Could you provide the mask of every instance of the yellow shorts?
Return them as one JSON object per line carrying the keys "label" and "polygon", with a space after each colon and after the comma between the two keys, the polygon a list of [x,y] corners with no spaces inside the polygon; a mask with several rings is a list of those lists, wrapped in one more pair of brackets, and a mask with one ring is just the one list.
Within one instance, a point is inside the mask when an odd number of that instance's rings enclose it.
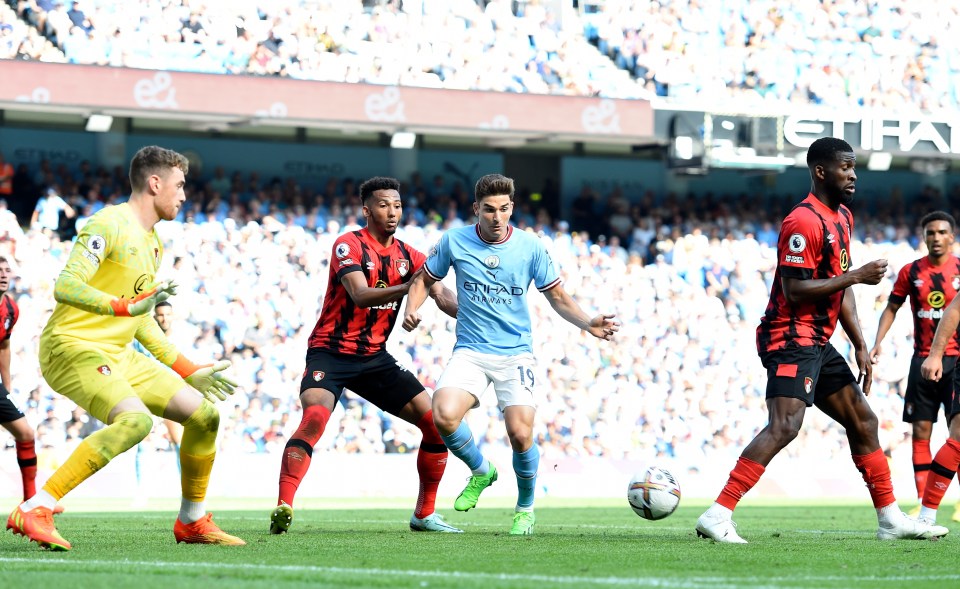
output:
{"label": "yellow shorts", "polygon": [[45,345],[41,339],[39,359],[42,375],[51,388],[70,399],[102,422],[107,423],[110,413],[119,402],[130,397],[139,397],[153,414],[162,417],[167,405],[176,393],[186,386],[181,378],[162,364],[137,352],[129,347],[116,354],[93,347],[74,344]]}

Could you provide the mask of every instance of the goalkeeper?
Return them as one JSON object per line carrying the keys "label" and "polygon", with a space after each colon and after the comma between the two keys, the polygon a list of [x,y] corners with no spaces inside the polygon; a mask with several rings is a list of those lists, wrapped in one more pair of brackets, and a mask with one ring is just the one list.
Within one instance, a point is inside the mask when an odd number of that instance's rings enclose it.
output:
{"label": "goalkeeper", "polygon": [[[71,546],[55,529],[51,511],[61,498],[117,456],[137,444],[152,430],[152,414],[181,423],[184,429],[180,453],[182,498],[181,507],[173,532],[177,542],[205,544],[244,545],[245,541],[221,531],[206,511],[204,501],[215,455],[219,413],[213,403],[233,393],[236,385],[223,375],[230,362],[199,366],[186,359],[166,338],[150,314],[155,305],[176,293],[176,284],[155,280],[164,248],[153,227],[161,220],[173,220],[185,201],[184,188],[188,160],[177,152],[150,145],[136,152],[130,166],[131,196],[128,203],[107,207],[92,216],[82,229],[55,284],[56,307],[40,338],[39,361],[44,380],[53,388],[108,425],[83,440],[64,464],[51,475],[42,490],[12,511],[6,527],[52,550],[69,550]],[[130,344],[136,338],[157,360],[138,354]],[[172,373],[156,361],[173,368]]]}

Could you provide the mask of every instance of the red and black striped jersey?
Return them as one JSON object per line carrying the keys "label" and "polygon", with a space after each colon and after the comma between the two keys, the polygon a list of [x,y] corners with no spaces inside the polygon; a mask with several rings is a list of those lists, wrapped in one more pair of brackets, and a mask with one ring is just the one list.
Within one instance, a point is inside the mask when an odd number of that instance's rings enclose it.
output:
{"label": "red and black striped jersey", "polygon": [[[901,305],[909,296],[914,325],[914,354],[923,357],[928,356],[936,330],[943,313],[943,309],[950,303],[960,290],[960,258],[951,255],[946,262],[938,266],[933,266],[928,257],[921,258],[903,267],[899,272],[889,301]],[[948,342],[945,352],[946,356],[960,356],[960,336],[955,332]]]}
{"label": "red and black striped jersey", "polygon": [[12,296],[3,293],[0,297],[0,341],[7,341],[11,336],[12,330],[19,317],[19,308]]}
{"label": "red and black striped jersey", "polygon": [[409,281],[426,260],[423,253],[395,238],[390,246],[382,247],[365,228],[340,235],[335,241],[331,258],[328,282],[320,317],[310,336],[308,344],[310,348],[321,348],[335,353],[368,356],[382,351],[399,314],[400,300],[373,307],[364,308],[357,306],[341,282],[342,278],[350,272],[363,272],[369,287],[382,288],[399,285]]}
{"label": "red and black striped jersey", "polygon": [[848,271],[852,264],[850,257],[850,245],[854,219],[849,209],[841,204],[839,211],[833,211],[812,194],[808,194],[807,198],[794,207],[782,223],[777,249],[778,261],[768,305],[757,330],[757,344],[759,352],[768,352],[781,349],[791,342],[803,346],[826,345],[836,328],[843,297],[843,290],[811,302],[792,303],[787,300],[783,291],[781,278],[790,278],[803,280],[832,278]]}

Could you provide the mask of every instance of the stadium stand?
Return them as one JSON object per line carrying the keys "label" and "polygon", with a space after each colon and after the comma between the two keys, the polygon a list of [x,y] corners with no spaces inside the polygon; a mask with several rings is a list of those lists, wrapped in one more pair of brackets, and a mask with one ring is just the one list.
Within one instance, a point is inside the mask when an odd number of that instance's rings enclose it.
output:
{"label": "stadium stand", "polygon": [[[540,297],[533,297],[538,354],[548,381],[535,432],[546,456],[667,457],[692,465],[715,457],[728,461],[765,422],[763,374],[752,351],[756,321],[764,307],[774,267],[776,228],[760,216],[750,199],[731,195],[683,206],[673,197],[652,198],[634,207],[625,239],[588,233],[540,214],[517,214],[515,222],[546,240],[570,290],[587,308],[614,309],[625,325],[615,342],[601,350],[560,322]],[[229,357],[243,390],[224,405],[224,452],[279,452],[300,417],[296,394],[306,339],[319,309],[333,237],[356,224],[355,181],[331,179],[323,195],[310,195],[288,180],[267,184],[255,176],[217,171],[206,178],[193,178],[191,203],[180,222],[165,224],[166,263],[175,268],[185,288],[176,300],[178,340],[187,341],[197,357]],[[36,336],[53,305],[51,285],[69,249],[69,231],[100,206],[121,202],[126,191],[120,173],[85,165],[78,169],[35,170],[38,179],[54,180],[79,215],[60,226],[62,235],[38,226],[0,242],[0,254],[11,254],[20,277],[14,289],[23,313],[13,341],[13,395],[38,431],[43,451],[52,463],[98,425],[42,383],[36,359]],[[419,438],[414,428],[347,394],[337,434],[324,436],[317,451],[378,453],[409,452]],[[886,340],[887,360],[878,367],[872,402],[881,419],[884,448],[889,454],[905,444],[901,392],[912,352],[909,319],[898,319]],[[891,209],[863,217],[854,246],[858,261],[886,257],[895,269],[916,257],[918,245],[913,227],[922,206],[907,211]],[[398,328],[390,342],[392,354],[411,366],[429,387],[436,382],[453,345],[452,327],[443,314],[426,312],[427,327],[409,335]],[[400,237],[425,251],[445,229],[471,221],[446,188],[421,187],[419,193],[437,208],[408,210]],[[817,448],[819,456],[844,457],[847,439],[831,420],[812,412],[801,443],[789,446],[788,453]],[[493,404],[468,416],[480,442],[502,448],[507,444]],[[857,290],[867,341],[892,285],[892,277],[879,288]],[[927,189],[899,200],[956,211],[960,190],[949,197]],[[158,451],[170,450],[161,428],[147,441]],[[617,193],[597,200],[617,208]],[[849,354],[849,344],[839,336],[839,349]],[[222,309],[213,319],[208,308]]]}
{"label": "stadium stand", "polygon": [[301,79],[445,88],[632,98],[663,97],[674,103],[708,103],[716,107],[757,103],[808,104],[933,112],[960,106],[955,80],[960,68],[950,57],[958,52],[952,31],[960,20],[957,3],[877,2],[807,2],[666,0],[650,3],[615,0],[579,2],[580,9],[557,12],[534,0],[514,3],[507,0],[408,3],[418,9],[400,9],[396,2],[366,4],[358,0],[307,2],[206,1],[202,10],[186,1],[126,4],[96,0],[8,0],[23,21],[2,17],[3,56],[164,70],[283,76]]}
{"label": "stadium stand", "polygon": [[784,2],[741,0],[720,3],[698,0],[675,0],[656,2],[633,2],[629,0],[591,1],[584,19],[584,35],[619,66],[643,82],[647,89],[676,102],[693,101],[715,105],[772,102],[927,111],[956,108],[960,100],[955,85],[948,82],[958,75],[955,37],[948,32],[960,22],[960,8],[956,3],[886,2]]}
{"label": "stadium stand", "polygon": [[358,0],[329,0],[318,2],[235,2],[226,0],[205,2],[202,11],[187,1],[122,4],[97,0],[19,2],[17,13],[62,49],[68,62],[176,71],[284,76],[299,79],[493,91],[643,97],[642,87],[587,42],[578,26],[561,27],[558,15],[533,1],[524,4],[524,10],[517,16],[509,0],[425,2],[417,13],[398,9],[396,2],[367,7]]}

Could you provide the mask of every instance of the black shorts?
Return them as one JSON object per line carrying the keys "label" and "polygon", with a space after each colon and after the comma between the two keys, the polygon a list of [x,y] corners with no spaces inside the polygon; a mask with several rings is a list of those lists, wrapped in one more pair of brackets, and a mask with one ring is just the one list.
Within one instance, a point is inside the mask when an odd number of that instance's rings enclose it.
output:
{"label": "black shorts", "polygon": [[954,378],[957,356],[945,356],[942,360],[942,376],[939,382],[923,379],[919,370],[925,357],[914,356],[911,361],[906,392],[904,400],[903,421],[910,423],[921,421],[937,422],[939,410],[943,407],[945,415],[951,415],[955,387]]}
{"label": "black shorts", "polygon": [[385,411],[395,415],[417,395],[425,389],[415,376],[386,351],[381,352],[369,357],[337,354],[318,348],[309,348],[306,357],[306,367],[300,389],[301,394],[308,389],[321,388],[332,392],[335,396],[335,402],[339,401],[344,388],[347,388]]}
{"label": "black shorts", "polygon": [[825,346],[792,346],[772,352],[761,353],[760,358],[768,374],[766,398],[789,397],[801,399],[809,407],[837,392],[848,385],[857,382],[847,363],[831,344],[827,342]]}
{"label": "black shorts", "polygon": [[0,383],[0,423],[7,423],[15,421],[26,416],[17,408],[9,397],[9,393],[5,387]]}

